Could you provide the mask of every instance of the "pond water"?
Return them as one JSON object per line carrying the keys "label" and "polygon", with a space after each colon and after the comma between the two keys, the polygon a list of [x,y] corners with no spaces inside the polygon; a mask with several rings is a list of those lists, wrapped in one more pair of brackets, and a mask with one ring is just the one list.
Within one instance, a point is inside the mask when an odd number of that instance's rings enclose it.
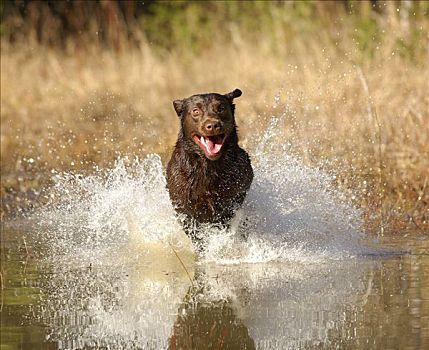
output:
{"label": "pond water", "polygon": [[319,170],[304,165],[285,150],[278,142],[272,142],[276,119],[251,154],[255,173],[254,182],[241,208],[227,230],[208,226],[204,228],[207,245],[203,253],[196,256],[191,243],[179,225],[167,193],[162,161],[156,154],[141,160],[120,159],[112,169],[102,169],[90,176],[74,173],[56,174],[54,186],[46,192],[47,203],[25,217],[2,224],[1,313],[1,349],[338,349],[429,349],[429,236],[375,239],[361,234],[361,212],[350,204],[346,195],[333,188],[331,177]]}
{"label": "pond water", "polygon": [[331,349],[429,349],[429,239],[390,239],[383,242],[390,250],[379,255],[359,256],[311,261],[292,261],[225,265],[195,260],[191,250],[176,251],[186,267],[187,273],[170,247],[159,244],[126,244],[119,249],[98,251],[96,262],[89,262],[87,254],[57,256],[53,259],[38,259],[33,252],[38,243],[31,241],[32,233],[23,231],[21,224],[21,230],[3,227],[2,256],[2,296],[1,305],[2,349],[89,349],[98,348],[123,349]]}

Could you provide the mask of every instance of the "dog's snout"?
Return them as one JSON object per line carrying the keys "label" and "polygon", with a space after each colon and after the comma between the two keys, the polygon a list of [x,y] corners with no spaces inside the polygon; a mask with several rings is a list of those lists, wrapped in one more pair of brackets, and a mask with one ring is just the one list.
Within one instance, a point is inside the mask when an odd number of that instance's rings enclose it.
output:
{"label": "dog's snout", "polygon": [[204,128],[206,132],[210,133],[217,132],[221,131],[222,127],[222,122],[217,120],[209,120],[204,124]]}

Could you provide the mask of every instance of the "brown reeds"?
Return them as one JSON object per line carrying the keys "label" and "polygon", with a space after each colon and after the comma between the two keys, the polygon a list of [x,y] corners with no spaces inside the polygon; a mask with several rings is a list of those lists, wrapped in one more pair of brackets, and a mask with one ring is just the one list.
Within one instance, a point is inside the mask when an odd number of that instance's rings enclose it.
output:
{"label": "brown reeds", "polygon": [[[183,49],[160,50],[142,39],[139,44],[116,51],[96,45],[84,49],[76,48],[64,50],[35,43],[2,41],[1,60],[1,183],[2,211],[14,211],[19,203],[39,201],[46,195],[38,190],[49,184],[51,171],[89,171],[92,165],[108,166],[118,155],[168,154],[175,141],[178,125],[171,103],[175,99],[195,93],[213,91],[224,92],[236,87],[243,89],[243,98],[238,101],[237,114],[242,142],[251,150],[272,114],[282,115],[278,141],[291,143],[291,151],[301,156],[304,161],[318,165],[323,164],[338,177],[338,185],[352,190],[355,204],[365,210],[368,231],[401,232],[407,228],[427,232],[429,225],[429,195],[427,188],[429,173],[429,134],[428,63],[427,23],[423,21],[419,54],[411,57],[398,49],[397,41],[408,34],[399,16],[380,18],[380,26],[390,34],[365,56],[355,42],[353,24],[342,23],[341,28],[329,27],[315,35],[291,37],[281,26],[273,25],[270,40],[265,40],[263,32],[256,41],[254,32],[249,35],[230,26],[231,40],[225,41],[218,35],[207,48],[188,52]],[[365,84],[371,90],[365,91],[359,69],[365,77]]]}

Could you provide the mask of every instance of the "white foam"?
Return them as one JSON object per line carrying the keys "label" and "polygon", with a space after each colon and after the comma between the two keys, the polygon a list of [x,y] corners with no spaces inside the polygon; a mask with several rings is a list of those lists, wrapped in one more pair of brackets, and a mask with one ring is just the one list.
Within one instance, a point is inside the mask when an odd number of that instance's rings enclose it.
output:
{"label": "white foam", "polygon": [[[352,262],[334,261],[360,252],[359,239],[360,212],[347,203],[343,195],[331,187],[332,179],[322,171],[305,165],[287,152],[276,136],[277,118],[272,121],[256,148],[250,151],[255,173],[254,181],[242,207],[237,213],[229,229],[204,228],[208,241],[206,252],[195,261],[192,245],[179,224],[168,195],[162,162],[158,155],[149,155],[144,160],[120,158],[111,169],[100,169],[90,176],[71,173],[58,174],[51,192],[53,199],[48,206],[34,214],[39,224],[39,238],[47,243],[53,277],[45,280],[46,299],[40,317],[53,326],[48,337],[59,342],[59,348],[76,349],[88,346],[102,346],[124,348],[165,348],[181,309],[189,293],[203,304],[225,301],[247,328],[260,348],[272,348],[271,343],[277,341],[277,348],[286,348],[296,339],[325,341],[328,328],[323,325],[315,326],[310,311],[322,302],[332,311],[331,321],[338,319],[337,310],[358,289],[362,289],[360,277],[364,269]],[[52,322],[52,312],[55,319],[74,315],[80,323],[65,326]],[[301,335],[302,324],[294,324],[295,316],[309,328],[308,334]],[[332,285],[338,285],[339,293],[332,295]],[[283,337],[285,329],[290,329],[291,339]],[[192,284],[198,284],[203,291],[197,293]],[[265,317],[270,309],[270,318]]]}
{"label": "white foam", "polygon": [[[360,213],[345,201],[341,194],[332,189],[332,179],[320,170],[303,165],[298,159],[288,154],[282,145],[274,142],[277,119],[273,118],[272,124],[267,130],[252,155],[255,173],[254,181],[242,207],[233,221],[230,229],[224,230],[208,226],[205,231],[209,241],[202,261],[225,264],[254,263],[291,260],[315,261],[325,258],[336,258],[355,253],[358,248]],[[98,170],[95,175],[88,176],[72,173],[64,173],[56,176],[52,194],[55,199],[48,207],[37,214],[40,223],[43,227],[42,232],[53,244],[57,252],[68,252],[71,248],[81,252],[87,249],[92,253],[97,249],[123,244],[131,240],[142,242],[160,242],[165,245],[174,243],[175,247],[190,246],[177,220],[167,192],[163,167],[159,155],[150,155],[142,160],[118,159],[112,169]],[[247,240],[239,239],[244,231]]]}

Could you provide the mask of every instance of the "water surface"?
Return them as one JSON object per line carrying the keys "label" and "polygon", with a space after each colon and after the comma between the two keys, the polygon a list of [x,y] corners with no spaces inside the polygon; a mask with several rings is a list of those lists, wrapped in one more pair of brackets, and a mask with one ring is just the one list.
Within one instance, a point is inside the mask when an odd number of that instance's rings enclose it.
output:
{"label": "water surface", "polygon": [[55,175],[55,184],[48,192],[49,203],[26,216],[2,226],[2,325],[1,349],[338,349],[429,349],[429,240],[427,236],[375,241],[361,232],[362,223],[360,211],[348,202],[348,197],[334,188],[332,178],[318,169],[305,166],[275,141],[276,118],[252,154],[255,179],[242,207],[237,213],[229,229],[208,226],[203,229],[208,244],[203,254],[197,256],[179,224],[167,193],[163,166],[158,155],[151,155],[142,160],[119,159],[112,169],[101,169],[90,177],[73,172]]}
{"label": "water surface", "polygon": [[385,244],[408,253],[377,256],[359,256],[340,259],[326,259],[322,262],[278,262],[224,265],[194,261],[191,251],[178,251],[187,269],[187,273],[173,252],[162,245],[124,245],[120,251],[103,251],[96,263],[87,264],[87,257],[67,256],[50,261],[37,259],[34,254],[35,243],[31,241],[32,234],[21,230],[4,229],[2,247],[2,349],[90,349],[94,348],[129,349],[193,348],[198,349],[310,349],[425,349],[429,347],[429,243],[427,239],[414,240],[408,239],[390,240]]}

